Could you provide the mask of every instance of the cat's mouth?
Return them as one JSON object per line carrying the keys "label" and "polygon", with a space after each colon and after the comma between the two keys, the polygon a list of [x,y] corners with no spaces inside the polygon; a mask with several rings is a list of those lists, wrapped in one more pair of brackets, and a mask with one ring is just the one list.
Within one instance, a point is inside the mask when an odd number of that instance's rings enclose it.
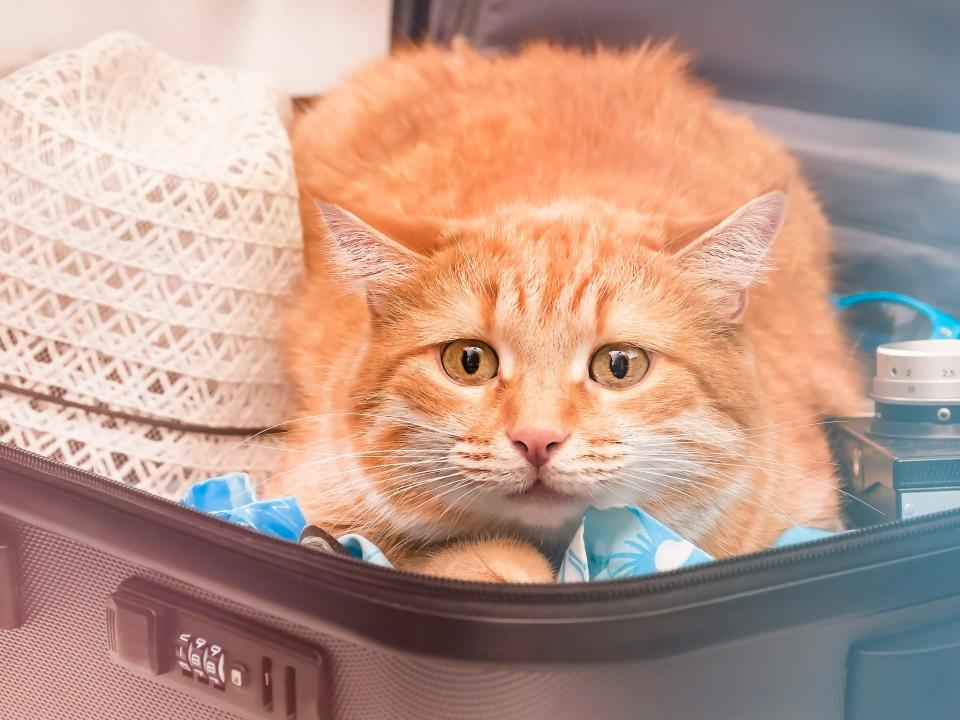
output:
{"label": "cat's mouth", "polygon": [[539,478],[537,478],[525,488],[518,492],[509,494],[508,498],[520,502],[543,504],[556,504],[568,502],[576,499],[576,496],[566,493],[561,492],[549,486]]}

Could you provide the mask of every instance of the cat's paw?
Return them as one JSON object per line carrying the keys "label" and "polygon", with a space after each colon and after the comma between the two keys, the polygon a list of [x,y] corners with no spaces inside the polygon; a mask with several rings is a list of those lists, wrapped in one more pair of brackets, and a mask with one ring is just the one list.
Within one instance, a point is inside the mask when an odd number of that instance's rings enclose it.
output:
{"label": "cat's paw", "polygon": [[417,564],[416,570],[425,574],[467,581],[502,583],[549,583],[554,581],[554,572],[546,558],[532,546],[517,541],[504,539],[457,543],[442,549]]}

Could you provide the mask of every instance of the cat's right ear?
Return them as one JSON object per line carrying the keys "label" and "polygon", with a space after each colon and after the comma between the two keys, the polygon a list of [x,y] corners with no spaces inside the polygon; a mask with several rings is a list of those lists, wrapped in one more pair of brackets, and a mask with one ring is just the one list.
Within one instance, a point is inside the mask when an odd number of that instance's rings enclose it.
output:
{"label": "cat's right ear", "polygon": [[787,208],[787,195],[782,191],[774,189],[748,202],[715,226],[705,231],[686,246],[675,253],[679,266],[715,297],[731,320],[741,319],[745,307],[747,290],[763,274],[772,245],[783,227]]}
{"label": "cat's right ear", "polygon": [[322,201],[316,201],[316,207],[327,231],[325,235],[326,254],[329,270],[348,287],[366,294],[372,310],[376,312],[382,309],[385,298],[414,274],[423,260],[423,256],[394,241],[353,214],[336,205]]}

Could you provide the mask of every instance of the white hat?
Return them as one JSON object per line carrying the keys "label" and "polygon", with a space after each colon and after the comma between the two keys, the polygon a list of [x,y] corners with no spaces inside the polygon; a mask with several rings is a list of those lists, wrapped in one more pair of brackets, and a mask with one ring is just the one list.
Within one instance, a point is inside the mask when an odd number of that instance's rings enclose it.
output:
{"label": "white hat", "polygon": [[188,482],[230,470],[246,470],[255,478],[266,475],[278,452],[268,442],[240,443],[258,430],[290,419],[290,390],[280,366],[277,339],[284,299],[300,271],[302,260],[296,185],[287,133],[289,101],[256,75],[176,61],[129,34],[110,34],[80,49],[49,56],[0,80],[0,440],[174,498]]}

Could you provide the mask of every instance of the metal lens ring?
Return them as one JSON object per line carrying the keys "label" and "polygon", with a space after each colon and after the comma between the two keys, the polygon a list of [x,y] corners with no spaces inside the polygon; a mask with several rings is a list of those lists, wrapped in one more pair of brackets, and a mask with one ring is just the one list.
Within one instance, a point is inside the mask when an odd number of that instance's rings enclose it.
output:
{"label": "metal lens ring", "polygon": [[960,340],[944,340],[909,341],[882,345],[877,350],[877,360],[872,395],[876,402],[876,415],[871,427],[872,434],[894,437],[960,437]]}
{"label": "metal lens ring", "polygon": [[873,388],[873,396],[877,401],[894,404],[951,405],[960,405],[960,340],[945,340],[907,341],[882,345],[877,350],[877,365]]}

